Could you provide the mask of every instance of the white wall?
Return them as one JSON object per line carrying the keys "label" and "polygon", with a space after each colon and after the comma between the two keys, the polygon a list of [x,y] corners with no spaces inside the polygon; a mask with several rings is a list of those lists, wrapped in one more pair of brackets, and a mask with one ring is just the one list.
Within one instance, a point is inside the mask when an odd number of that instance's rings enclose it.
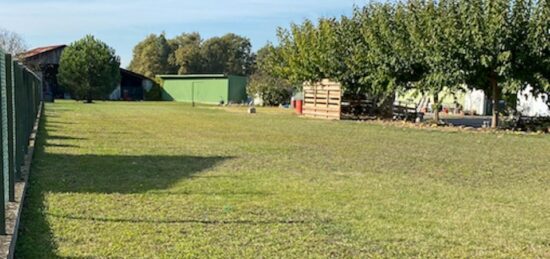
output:
{"label": "white wall", "polygon": [[550,110],[546,102],[549,98],[548,94],[542,94],[535,97],[529,92],[533,89],[529,86],[523,91],[518,94],[518,98],[517,109],[522,115],[527,116],[550,116]]}
{"label": "white wall", "polygon": [[486,115],[487,113],[486,109],[487,105],[486,105],[488,101],[483,91],[481,90],[476,90],[472,91],[468,90],[465,95],[464,102],[464,111],[471,112],[475,112],[476,115]]}
{"label": "white wall", "polygon": [[[529,85],[525,90],[517,94],[518,101],[517,106],[517,110],[521,115],[534,117],[541,116],[550,116],[550,109],[546,103],[549,97],[548,94],[542,94],[538,96],[534,96],[529,92],[533,89]],[[487,113],[485,110],[486,105],[489,100],[485,96],[484,92],[480,90],[474,91],[468,91],[465,96],[464,111],[475,111],[479,115],[486,115]]]}

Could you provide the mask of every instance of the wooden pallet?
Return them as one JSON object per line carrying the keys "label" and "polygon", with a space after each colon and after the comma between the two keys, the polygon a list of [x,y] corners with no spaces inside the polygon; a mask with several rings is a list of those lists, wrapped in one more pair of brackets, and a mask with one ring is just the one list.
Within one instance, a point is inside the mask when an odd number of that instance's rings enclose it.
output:
{"label": "wooden pallet", "polygon": [[341,84],[327,80],[322,80],[321,82],[313,83],[304,83],[303,89],[304,91],[304,98],[303,115],[307,117],[332,120],[341,120],[341,94],[342,96]]}

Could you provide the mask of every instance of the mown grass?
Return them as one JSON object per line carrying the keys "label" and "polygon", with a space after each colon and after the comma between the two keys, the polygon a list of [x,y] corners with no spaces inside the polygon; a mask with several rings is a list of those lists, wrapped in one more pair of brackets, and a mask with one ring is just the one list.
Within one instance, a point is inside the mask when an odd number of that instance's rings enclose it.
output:
{"label": "mown grass", "polygon": [[259,109],[258,115],[249,115],[241,108],[191,107],[187,104],[171,103],[99,103],[89,105],[72,102],[47,103],[36,155],[17,248],[18,258],[68,257],[169,258],[194,257],[292,257],[550,257],[550,137],[426,131],[348,122],[334,122],[303,119],[277,109]]}

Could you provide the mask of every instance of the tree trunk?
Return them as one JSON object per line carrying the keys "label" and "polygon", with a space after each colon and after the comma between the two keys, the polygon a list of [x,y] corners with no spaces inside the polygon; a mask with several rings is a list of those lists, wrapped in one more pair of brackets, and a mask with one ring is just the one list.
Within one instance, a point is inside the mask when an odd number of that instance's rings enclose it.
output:
{"label": "tree trunk", "polygon": [[439,97],[437,92],[433,97],[434,101],[433,106],[434,107],[433,112],[434,118],[433,118],[436,123],[439,124],[440,120],[440,116],[439,115],[440,111],[439,102]]}
{"label": "tree trunk", "polygon": [[393,105],[395,101],[395,95],[390,95],[392,96],[387,96],[384,100],[380,105],[380,116],[385,119],[389,119],[393,118]]}
{"label": "tree trunk", "polygon": [[498,127],[499,119],[499,90],[496,75],[493,74],[490,79],[490,81],[492,89],[492,121],[491,126],[494,130]]}
{"label": "tree trunk", "polygon": [[93,103],[92,93],[90,92],[88,92],[87,95],[86,99],[86,103],[91,104],[89,103]]}

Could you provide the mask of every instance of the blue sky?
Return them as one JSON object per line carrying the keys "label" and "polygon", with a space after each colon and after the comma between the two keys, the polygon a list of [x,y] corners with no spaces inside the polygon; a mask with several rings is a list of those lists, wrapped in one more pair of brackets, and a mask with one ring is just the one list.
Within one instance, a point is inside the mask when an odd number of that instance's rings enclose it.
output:
{"label": "blue sky", "polygon": [[222,35],[229,32],[233,32],[251,39],[255,51],[267,42],[276,40],[275,33],[277,26],[287,27],[291,22],[302,22],[305,18],[314,19],[320,17],[350,15],[354,5],[363,5],[367,0],[206,0],[196,1],[181,0],[34,0],[0,0],[0,27],[20,33],[26,40],[30,48],[48,45],[67,44],[88,34],[92,34],[112,46],[121,57],[123,67],[131,61],[133,47],[148,34],[164,32],[170,37],[186,32],[200,32],[203,38]]}

